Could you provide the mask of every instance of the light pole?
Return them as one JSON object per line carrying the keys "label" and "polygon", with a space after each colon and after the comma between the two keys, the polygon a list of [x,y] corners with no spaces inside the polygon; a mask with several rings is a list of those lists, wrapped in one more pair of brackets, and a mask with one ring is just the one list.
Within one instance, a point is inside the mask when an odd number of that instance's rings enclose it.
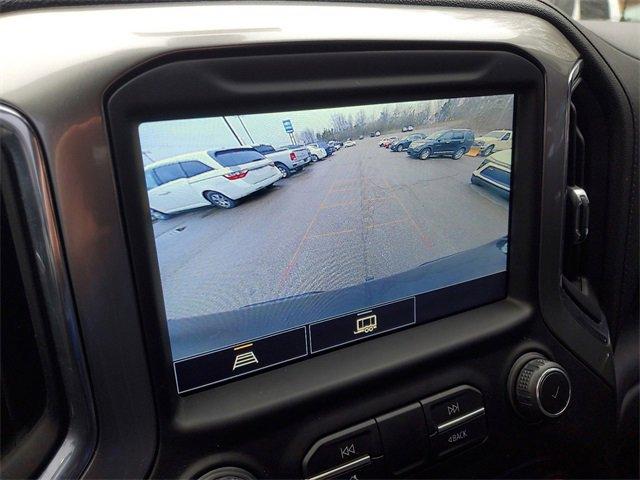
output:
{"label": "light pole", "polygon": [[142,162],[145,163],[153,163],[154,161],[149,152],[147,151],[142,151],[142,154],[145,160],[148,160],[148,162]]}
{"label": "light pole", "polygon": [[242,142],[236,133],[233,129],[228,121],[225,116],[222,116],[222,118],[226,124],[229,129],[232,133],[238,142],[241,147],[243,144]]}
{"label": "light pole", "polygon": [[252,144],[255,144],[255,142],[252,137],[243,121],[240,116],[241,115],[237,115],[237,117],[241,124],[244,130],[248,136]]}

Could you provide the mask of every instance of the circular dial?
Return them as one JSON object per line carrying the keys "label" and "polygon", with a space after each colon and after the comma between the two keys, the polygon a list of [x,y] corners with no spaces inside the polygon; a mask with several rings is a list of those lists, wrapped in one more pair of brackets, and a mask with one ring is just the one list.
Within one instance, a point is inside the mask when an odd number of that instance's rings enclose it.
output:
{"label": "circular dial", "polygon": [[208,472],[198,478],[198,480],[254,480],[257,478],[247,471],[240,468],[234,467],[222,467]]}
{"label": "circular dial", "polygon": [[520,411],[527,416],[539,418],[543,416],[554,418],[562,414],[568,407],[571,397],[571,383],[565,370],[558,364],[544,358],[535,358],[526,362],[517,376],[515,388],[515,400]]}

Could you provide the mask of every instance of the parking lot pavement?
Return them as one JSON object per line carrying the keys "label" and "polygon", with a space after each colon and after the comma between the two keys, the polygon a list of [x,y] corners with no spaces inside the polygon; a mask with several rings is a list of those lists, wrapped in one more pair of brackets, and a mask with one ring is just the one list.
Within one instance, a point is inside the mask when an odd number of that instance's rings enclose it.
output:
{"label": "parking lot pavement", "polygon": [[310,165],[301,172],[247,199],[232,210],[205,208],[153,223],[168,320],[232,310],[247,305],[310,292],[333,290],[408,270],[427,262],[490,242],[507,233],[508,202],[469,182],[471,174],[482,158],[464,157],[459,160],[436,158],[422,161],[378,147],[379,138],[366,138],[353,147],[342,149],[326,160]]}

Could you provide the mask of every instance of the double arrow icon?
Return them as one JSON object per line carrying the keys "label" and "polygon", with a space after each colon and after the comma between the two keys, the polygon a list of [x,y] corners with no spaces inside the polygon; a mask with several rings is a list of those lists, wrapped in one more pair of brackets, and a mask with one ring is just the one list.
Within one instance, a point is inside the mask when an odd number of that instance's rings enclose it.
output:
{"label": "double arrow icon", "polygon": [[355,449],[355,445],[353,443],[349,445],[340,449],[341,457],[342,458],[347,457],[351,455],[355,455],[356,451]]}

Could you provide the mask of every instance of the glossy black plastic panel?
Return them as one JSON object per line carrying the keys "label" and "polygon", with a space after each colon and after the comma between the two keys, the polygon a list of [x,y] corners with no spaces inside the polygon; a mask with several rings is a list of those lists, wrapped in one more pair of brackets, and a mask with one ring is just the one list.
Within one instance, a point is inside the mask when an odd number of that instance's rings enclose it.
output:
{"label": "glossy black plastic panel", "polygon": [[[380,43],[373,52],[368,44],[291,45],[288,49],[268,47],[217,50],[214,58],[203,51],[158,60],[137,70],[114,92],[107,106],[118,180],[147,341],[161,421],[161,449],[155,473],[161,476],[194,475],[210,466],[226,464],[240,466],[262,477],[300,477],[300,461],[316,439],[398,406],[398,399],[418,400],[464,382],[486,392],[488,429],[507,427],[504,435],[491,435],[480,449],[499,447],[511,452],[513,446],[501,444],[506,435],[517,436],[523,427],[512,421],[513,414],[503,396],[509,364],[524,350],[532,348],[567,356],[541,324],[535,309],[537,292],[531,281],[537,270],[536,246],[539,185],[542,168],[542,113],[544,85],[541,70],[524,57],[487,46],[486,50],[430,50],[416,44]],[[335,106],[361,103],[495,93],[516,93],[513,187],[512,191],[508,299],[447,318],[374,339],[183,398],[176,396],[153,239],[147,214],[148,208],[140,164],[131,160],[139,155],[137,123],[150,120]],[[324,76],[311,78],[295,67],[302,63],[311,69],[323,67]],[[451,299],[442,298],[442,315],[451,309]],[[485,468],[486,473],[499,474],[497,464]],[[265,456],[276,448],[288,455]],[[471,296],[461,291],[458,297],[464,303]],[[394,64],[394,69],[380,69],[384,64]],[[463,474],[464,468],[458,467],[449,471]],[[259,65],[261,76],[250,74]],[[274,430],[284,420],[288,427]],[[514,467],[520,456],[513,451]],[[218,438],[214,446],[205,438]],[[178,465],[190,465],[186,470],[174,468]],[[442,473],[443,463],[432,471]],[[465,352],[473,352],[473,363]]]}

